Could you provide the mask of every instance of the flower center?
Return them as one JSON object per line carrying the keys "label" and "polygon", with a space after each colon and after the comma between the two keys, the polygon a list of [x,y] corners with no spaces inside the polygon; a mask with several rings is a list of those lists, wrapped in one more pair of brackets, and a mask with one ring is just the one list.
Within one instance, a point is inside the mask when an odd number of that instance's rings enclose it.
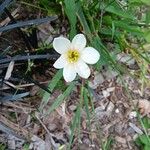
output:
{"label": "flower center", "polygon": [[80,56],[79,52],[76,50],[69,50],[67,53],[67,58],[70,63],[72,63],[77,62]]}

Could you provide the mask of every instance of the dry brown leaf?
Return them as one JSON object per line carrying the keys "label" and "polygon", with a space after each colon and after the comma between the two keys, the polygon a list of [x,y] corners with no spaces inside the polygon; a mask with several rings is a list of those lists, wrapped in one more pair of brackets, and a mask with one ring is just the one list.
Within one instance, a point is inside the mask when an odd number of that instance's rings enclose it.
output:
{"label": "dry brown leaf", "polygon": [[140,109],[140,113],[144,115],[149,114],[150,112],[150,101],[149,101],[145,99],[141,100],[139,100],[138,107]]}
{"label": "dry brown leaf", "polygon": [[32,133],[31,133],[17,124],[12,122],[6,118],[2,115],[0,113],[0,125],[2,123],[3,124],[7,127],[9,132],[11,133],[9,134],[12,134],[17,137],[21,139],[25,139],[29,140],[30,138],[31,136],[32,138]]}
{"label": "dry brown leaf", "polygon": [[11,77],[11,74],[13,70],[14,66],[14,61],[12,61],[8,64],[10,65],[8,66],[6,74],[4,79],[7,80]]}
{"label": "dry brown leaf", "polygon": [[124,144],[126,144],[126,139],[119,136],[116,136],[115,139],[117,142]]}
{"label": "dry brown leaf", "polygon": [[[6,26],[11,20],[8,16],[6,19],[1,22],[0,23],[0,27],[4,26],[5,25]],[[19,8],[18,8],[14,10],[11,14],[15,19],[19,14],[18,15]]]}

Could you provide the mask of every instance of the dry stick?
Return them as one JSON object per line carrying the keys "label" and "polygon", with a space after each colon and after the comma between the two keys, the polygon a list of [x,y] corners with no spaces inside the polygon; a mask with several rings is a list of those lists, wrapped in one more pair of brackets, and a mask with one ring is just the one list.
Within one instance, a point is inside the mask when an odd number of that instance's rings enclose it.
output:
{"label": "dry stick", "polygon": [[10,5],[12,1],[13,0],[4,0],[4,2],[0,4],[0,15],[3,13],[4,9]]}
{"label": "dry stick", "polygon": [[[33,83],[29,83],[29,84],[15,85],[13,85],[13,88],[17,89],[21,89],[27,87],[36,85]],[[2,90],[10,89],[12,87],[7,86],[5,87],[0,88],[0,92]],[[45,81],[43,82],[39,82],[39,84],[45,84],[49,83],[49,81]],[[8,83],[8,82],[7,81],[7,83]]]}
{"label": "dry stick", "polygon": [[1,130],[6,133],[9,134],[13,135],[21,139],[25,139],[24,140],[26,139],[27,141],[30,140],[31,136],[32,138],[32,134],[25,129],[21,127],[18,125],[17,125],[6,118],[2,115],[0,113],[0,130]]}
{"label": "dry stick", "polygon": [[[20,28],[17,28],[19,33],[20,33],[22,37],[26,44],[26,47],[29,49],[27,50],[32,50],[32,47],[27,35],[25,34],[24,33]],[[6,7],[4,10],[5,12],[11,20],[12,22],[17,23],[17,22],[8,10]]]}
{"label": "dry stick", "polygon": [[48,134],[50,139],[51,144],[55,147],[55,143],[52,137],[57,137],[55,135],[49,132],[49,131],[41,120],[38,116],[39,115],[35,113],[35,115],[36,117],[43,127]]}
{"label": "dry stick", "polygon": [[5,58],[0,60],[0,64],[4,63],[8,63],[12,61],[22,61],[30,59],[30,60],[41,59],[46,59],[55,60],[59,57],[58,56],[57,54],[45,54],[41,55],[30,55],[22,56],[20,55],[9,58]]}

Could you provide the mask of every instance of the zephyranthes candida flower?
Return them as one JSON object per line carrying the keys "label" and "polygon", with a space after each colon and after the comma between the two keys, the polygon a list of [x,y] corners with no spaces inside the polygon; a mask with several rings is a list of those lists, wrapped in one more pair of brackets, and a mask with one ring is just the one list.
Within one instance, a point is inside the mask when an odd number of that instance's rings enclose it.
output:
{"label": "zephyranthes candida flower", "polygon": [[94,64],[99,60],[100,56],[99,52],[95,49],[92,47],[85,47],[86,45],[86,39],[84,35],[82,34],[77,34],[73,39],[71,43],[67,38],[61,37],[55,38],[53,42],[53,46],[56,51],[61,55],[54,64],[54,67],[58,69],[64,68],[63,69],[63,76],[66,82],[70,82],[74,80],[77,74],[83,78],[87,79],[90,75],[90,69],[87,64]]}

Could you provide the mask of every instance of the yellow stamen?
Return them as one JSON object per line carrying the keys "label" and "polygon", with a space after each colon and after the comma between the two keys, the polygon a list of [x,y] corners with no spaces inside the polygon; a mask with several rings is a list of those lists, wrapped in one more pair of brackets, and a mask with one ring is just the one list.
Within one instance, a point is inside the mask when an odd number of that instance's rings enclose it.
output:
{"label": "yellow stamen", "polygon": [[69,50],[67,53],[67,58],[70,63],[74,63],[77,62],[80,56],[79,52],[76,50]]}

